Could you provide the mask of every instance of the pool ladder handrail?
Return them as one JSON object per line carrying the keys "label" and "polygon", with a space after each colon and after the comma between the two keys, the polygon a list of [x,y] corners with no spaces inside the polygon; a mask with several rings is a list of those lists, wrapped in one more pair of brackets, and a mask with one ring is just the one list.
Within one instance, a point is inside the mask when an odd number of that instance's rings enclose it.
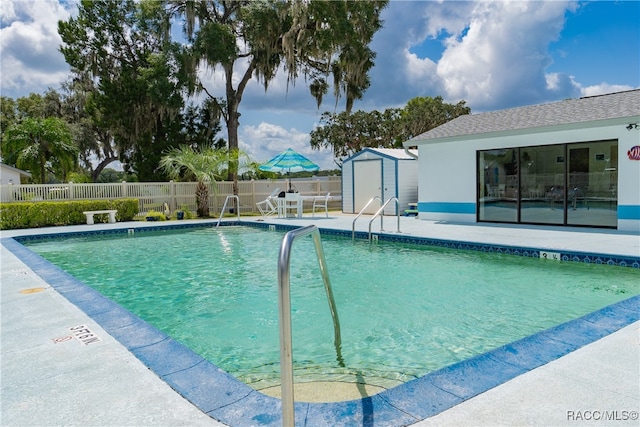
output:
{"label": "pool ladder handrail", "polygon": [[344,367],[341,351],[341,343],[340,326],[321,241],[319,229],[314,224],[293,230],[285,234],[281,243],[278,261],[278,277],[280,340],[281,382],[282,416],[283,426],[294,426],[295,422],[293,382],[293,361],[291,318],[290,275],[290,263],[291,249],[293,242],[296,238],[311,234],[314,244],[326,292],[333,321],[334,331],[334,342],[336,349],[336,357],[340,366]]}
{"label": "pool ladder handrail", "polygon": [[[355,224],[356,222],[364,212],[375,200],[379,201],[381,206],[383,205],[383,201],[381,197],[377,196],[374,196],[374,197],[370,199],[360,211],[354,219],[352,223],[352,240],[356,239],[355,238]],[[382,217],[381,219],[381,228],[382,226]]]}
{"label": "pool ladder handrail", "polygon": [[371,224],[378,215],[381,219],[381,226],[380,231],[385,231],[383,227],[383,212],[386,207],[390,202],[394,201],[396,202],[397,222],[397,228],[396,232],[400,234],[400,223],[399,204],[399,200],[395,197],[391,197],[393,198],[388,199],[373,216],[369,223],[368,232],[369,230],[368,238],[370,242],[372,238]]}
{"label": "pool ladder handrail", "polygon": [[225,201],[218,220],[216,226],[216,230],[220,224],[221,221],[224,213],[226,209],[228,201],[232,198],[236,200],[237,212],[237,220],[240,221],[240,204],[239,197],[236,195],[227,195],[225,199]]}

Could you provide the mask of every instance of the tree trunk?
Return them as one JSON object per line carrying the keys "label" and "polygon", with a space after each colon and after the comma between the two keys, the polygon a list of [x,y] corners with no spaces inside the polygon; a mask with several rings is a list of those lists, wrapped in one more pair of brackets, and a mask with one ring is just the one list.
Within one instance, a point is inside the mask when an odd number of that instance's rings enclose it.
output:
{"label": "tree trunk", "polygon": [[237,103],[234,110],[229,106],[229,118],[227,122],[229,145],[229,155],[230,157],[228,173],[228,180],[233,182],[233,194],[238,195],[238,172],[237,168],[238,162],[238,150],[239,146],[238,142],[239,114],[237,111]]}
{"label": "tree trunk", "polygon": [[100,174],[105,168],[106,166],[115,161],[119,158],[115,156],[110,156],[101,161],[92,172],[91,175],[92,182],[97,182],[97,180]]}
{"label": "tree trunk", "polygon": [[198,181],[196,189],[196,192],[197,216],[205,218],[209,216],[209,193],[207,184],[201,181]]}
{"label": "tree trunk", "polygon": [[41,159],[40,162],[40,170],[41,184],[46,184],[46,163],[44,159]]}
{"label": "tree trunk", "polygon": [[[228,180],[233,182],[233,194],[238,195],[238,172],[237,168],[238,164],[238,136],[239,120],[240,114],[238,110],[245,89],[247,84],[250,80],[256,67],[255,60],[252,60],[238,84],[236,89],[233,88],[233,68],[234,60],[224,65],[226,81],[226,99],[227,105],[226,120],[228,133],[229,147],[231,159],[230,163]],[[239,209],[239,205],[235,208]]]}

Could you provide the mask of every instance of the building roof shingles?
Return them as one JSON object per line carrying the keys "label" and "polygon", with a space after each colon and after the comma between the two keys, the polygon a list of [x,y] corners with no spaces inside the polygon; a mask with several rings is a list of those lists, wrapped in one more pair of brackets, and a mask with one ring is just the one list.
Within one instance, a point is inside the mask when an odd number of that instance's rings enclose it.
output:
{"label": "building roof shingles", "polygon": [[440,126],[415,137],[407,142],[420,141],[499,132],[539,128],[636,116],[640,116],[640,89],[575,99],[569,99],[557,102],[520,107],[490,112],[460,116]]}

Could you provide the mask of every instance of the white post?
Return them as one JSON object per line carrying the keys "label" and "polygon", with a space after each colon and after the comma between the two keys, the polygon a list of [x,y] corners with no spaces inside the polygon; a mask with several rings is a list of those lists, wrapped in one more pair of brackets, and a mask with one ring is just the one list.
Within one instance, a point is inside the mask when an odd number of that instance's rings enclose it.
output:
{"label": "white post", "polygon": [[256,194],[255,181],[252,177],[251,181],[251,185],[252,201],[252,213],[254,213],[255,212],[256,204],[258,201]]}
{"label": "white post", "polygon": [[170,185],[170,210],[177,210],[176,191],[175,184],[176,183],[172,180],[169,181]]}

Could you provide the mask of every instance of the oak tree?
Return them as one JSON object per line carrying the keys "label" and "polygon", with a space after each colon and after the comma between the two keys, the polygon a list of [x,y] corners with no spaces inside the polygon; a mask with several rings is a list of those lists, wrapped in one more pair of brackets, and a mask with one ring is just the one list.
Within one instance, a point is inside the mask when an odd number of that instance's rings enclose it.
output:
{"label": "oak tree", "polygon": [[183,107],[188,81],[182,73],[181,46],[171,41],[167,33],[168,26],[166,14],[141,2],[130,0],[111,1],[107,0],[82,0],[78,7],[78,15],[58,23],[58,30],[64,43],[60,48],[76,79],[85,82],[85,88],[88,92],[92,118],[101,129],[108,130],[117,148],[119,160],[123,162],[125,168],[136,172],[141,180],[165,179],[164,175],[157,168],[163,150],[178,145],[172,136],[182,128],[175,121]]}
{"label": "oak tree", "polygon": [[[368,73],[374,63],[375,53],[368,47],[374,35],[381,26],[380,14],[388,1],[268,0],[250,1],[200,0],[168,0],[166,7],[172,17],[182,17],[185,33],[191,45],[191,60],[183,62],[192,66],[191,75],[195,76],[197,68],[202,62],[211,68],[221,67],[224,74],[224,96],[219,98],[199,80],[194,85],[195,92],[204,92],[213,100],[226,124],[230,152],[236,152],[238,145],[238,130],[240,123],[240,106],[244,92],[250,80],[255,78],[262,82],[266,91],[281,67],[286,72],[289,84],[294,84],[300,76],[309,82],[309,90],[319,106],[332,83],[335,97],[345,96],[346,110],[351,111],[355,99],[360,99],[370,83]],[[237,170],[231,169],[228,178],[234,182],[234,193],[237,194]]]}

